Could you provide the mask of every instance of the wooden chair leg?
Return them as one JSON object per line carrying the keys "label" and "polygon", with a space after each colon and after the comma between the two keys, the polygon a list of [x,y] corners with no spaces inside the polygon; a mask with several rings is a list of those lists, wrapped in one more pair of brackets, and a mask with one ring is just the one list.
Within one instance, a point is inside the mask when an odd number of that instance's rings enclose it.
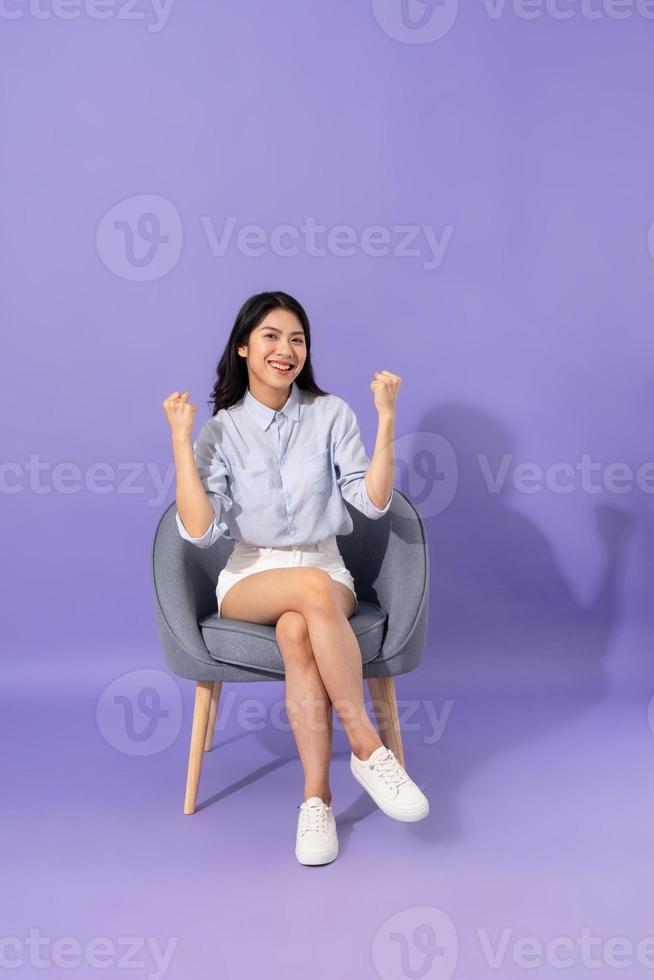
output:
{"label": "wooden chair leg", "polygon": [[198,681],[196,686],[190,750],[188,767],[184,809],[184,814],[193,814],[195,810],[206,736],[211,704],[213,681]]}
{"label": "wooden chair leg", "polygon": [[383,744],[390,748],[403,767],[405,763],[394,681],[392,676],[385,677],[369,677],[367,681],[375,714],[379,734]]}
{"label": "wooden chair leg", "polygon": [[212,688],[210,708],[205,741],[204,746],[204,751],[208,751],[211,749],[215,732],[215,728],[217,715],[217,711],[221,693],[222,681],[212,681]]}

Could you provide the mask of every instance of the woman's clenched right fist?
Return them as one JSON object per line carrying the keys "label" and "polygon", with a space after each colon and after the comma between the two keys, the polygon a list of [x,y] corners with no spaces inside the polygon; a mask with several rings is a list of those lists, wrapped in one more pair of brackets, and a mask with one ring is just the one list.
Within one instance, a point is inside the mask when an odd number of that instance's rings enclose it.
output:
{"label": "woman's clenched right fist", "polygon": [[162,403],[174,438],[182,438],[187,437],[191,438],[197,407],[186,400],[191,392],[182,393],[174,392]]}

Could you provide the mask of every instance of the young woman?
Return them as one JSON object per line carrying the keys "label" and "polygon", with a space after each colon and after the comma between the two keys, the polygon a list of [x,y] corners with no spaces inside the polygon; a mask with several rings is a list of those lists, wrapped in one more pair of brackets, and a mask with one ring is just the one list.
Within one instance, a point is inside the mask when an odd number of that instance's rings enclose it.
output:
{"label": "young woman", "polygon": [[265,292],[249,297],[239,312],[217,369],[217,381],[212,392],[213,414],[192,444],[196,407],[188,401],[189,392],[173,392],[163,403],[171,429],[176,470],[176,520],[181,537],[201,548],[210,547],[223,533],[236,541],[233,549],[216,587],[218,616],[276,626],[276,637],[284,663],[286,707],[304,772],[305,787],[296,830],[296,857],[302,864],[325,864],[337,858],[338,844],[329,783],[333,703],[351,745],[351,773],[387,815],[412,822],[428,816],[429,802],[379,736],[365,710],[360,646],[349,623],[358,603],[352,578],[338,549],[336,535],[352,533],[353,525],[344,500],[373,520],[384,515],[391,505],[394,474],[393,446],[397,395],[401,379],[389,371],[376,372],[371,385],[379,421],[373,459],[366,456],[356,418],[346,401],[317,387],[310,359],[311,334],[308,317],[299,302],[285,292]]}

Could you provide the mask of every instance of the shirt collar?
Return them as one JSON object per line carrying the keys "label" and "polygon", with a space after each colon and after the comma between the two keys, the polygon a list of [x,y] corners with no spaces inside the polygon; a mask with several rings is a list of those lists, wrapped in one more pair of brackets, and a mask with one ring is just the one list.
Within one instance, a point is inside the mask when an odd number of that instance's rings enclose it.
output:
{"label": "shirt collar", "polygon": [[[244,405],[248,412],[262,429],[266,430],[269,426],[277,413],[275,410],[257,400],[251,393],[248,386],[245,394]],[[300,401],[299,392],[295,380],[291,386],[290,396],[281,410],[289,419],[299,420],[300,414]]]}

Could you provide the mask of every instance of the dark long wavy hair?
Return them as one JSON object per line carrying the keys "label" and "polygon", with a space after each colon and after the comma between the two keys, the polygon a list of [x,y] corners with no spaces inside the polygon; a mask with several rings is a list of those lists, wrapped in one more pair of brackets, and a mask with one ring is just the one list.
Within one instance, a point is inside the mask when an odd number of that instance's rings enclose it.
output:
{"label": "dark long wavy hair", "polygon": [[252,295],[243,304],[237,315],[225,348],[216,368],[217,377],[209,403],[212,408],[212,415],[216,415],[220,409],[229,407],[237,402],[244,394],[248,386],[248,374],[246,360],[237,354],[237,348],[248,342],[250,333],[270,311],[280,308],[288,310],[296,315],[300,322],[304,331],[307,355],[302,370],[294,380],[298,387],[320,396],[329,394],[318,386],[314,378],[310,355],[311,339],[309,319],[302,305],[293,297],[282,291],[269,291]]}

